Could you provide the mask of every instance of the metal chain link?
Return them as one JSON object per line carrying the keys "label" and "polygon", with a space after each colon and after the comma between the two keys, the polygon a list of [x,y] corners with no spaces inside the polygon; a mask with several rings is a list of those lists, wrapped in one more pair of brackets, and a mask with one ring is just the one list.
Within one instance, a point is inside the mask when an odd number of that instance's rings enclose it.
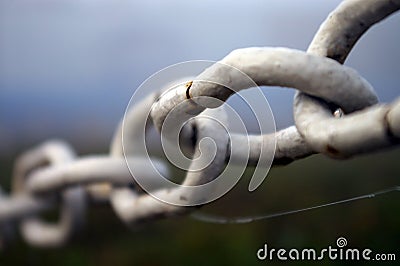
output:
{"label": "metal chain link", "polygon": [[[83,225],[87,203],[91,200],[100,201],[109,201],[119,218],[129,224],[187,213],[194,209],[191,205],[196,205],[204,195],[192,192],[188,187],[206,183],[215,179],[223,170],[225,162],[230,158],[233,162],[241,160],[242,153],[233,153],[229,147],[232,142],[243,143],[248,142],[249,152],[248,165],[260,165],[260,155],[264,149],[271,149],[271,143],[275,143],[274,165],[285,164],[318,152],[336,158],[343,158],[396,145],[400,138],[400,99],[391,104],[378,104],[376,95],[371,85],[354,70],[342,65],[355,43],[368,28],[400,9],[400,0],[346,0],[328,16],[315,36],[307,52],[283,48],[251,48],[236,50],[222,60],[223,65],[233,66],[248,75],[259,85],[292,87],[299,90],[294,99],[294,109],[295,125],[272,134],[247,136],[236,134],[229,136],[207,120],[196,116],[201,113],[212,114],[224,121],[227,115],[219,109],[207,109],[195,97],[206,96],[225,101],[233,92],[220,84],[222,79],[240,90],[249,87],[239,82],[237,75],[216,64],[203,72],[193,81],[166,93],[152,94],[128,112],[124,120],[127,131],[123,132],[123,122],[119,126],[112,141],[110,154],[77,158],[71,147],[62,141],[49,141],[21,155],[15,162],[12,191],[10,196],[0,192],[0,242],[5,243],[13,228],[11,221],[19,221],[22,235],[26,242],[33,246],[52,247],[63,245]],[[146,127],[154,127],[160,131],[168,114],[177,106],[187,100],[191,103],[181,106],[179,113],[189,113],[195,118],[183,127],[181,138],[184,148],[191,150],[195,158],[201,154],[200,140],[211,137],[217,144],[215,157],[209,166],[199,171],[190,171],[198,167],[199,161],[193,160],[181,188],[171,189],[160,186],[147,160],[140,157],[140,151],[144,148],[138,137]],[[181,203],[177,206],[160,201],[140,190],[133,180],[127,162],[139,167],[137,174],[147,179],[157,195],[173,199]],[[52,225],[38,218],[42,211],[60,208],[60,220]],[[152,156],[151,163],[164,177],[172,177],[165,161]],[[216,83],[203,83],[195,80],[211,80]],[[130,143],[125,151],[123,139]]]}

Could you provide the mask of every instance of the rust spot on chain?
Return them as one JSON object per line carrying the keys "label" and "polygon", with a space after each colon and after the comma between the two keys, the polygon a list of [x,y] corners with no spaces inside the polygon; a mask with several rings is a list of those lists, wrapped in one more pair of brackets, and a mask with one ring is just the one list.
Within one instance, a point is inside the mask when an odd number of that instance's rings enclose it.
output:
{"label": "rust spot on chain", "polygon": [[191,99],[190,93],[190,89],[193,83],[193,81],[190,81],[185,84],[186,90],[186,97],[187,99]]}

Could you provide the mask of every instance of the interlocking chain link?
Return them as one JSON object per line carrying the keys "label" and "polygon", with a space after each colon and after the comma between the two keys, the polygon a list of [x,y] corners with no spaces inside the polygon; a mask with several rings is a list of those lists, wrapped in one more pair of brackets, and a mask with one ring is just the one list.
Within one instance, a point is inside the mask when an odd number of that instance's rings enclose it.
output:
{"label": "interlocking chain link", "polygon": [[[322,153],[335,158],[343,158],[399,144],[400,135],[400,100],[387,104],[379,104],[373,87],[354,70],[342,65],[356,42],[371,26],[400,9],[400,0],[345,0],[332,12],[321,26],[306,52],[284,48],[250,48],[235,50],[215,65],[207,69],[192,82],[163,94],[152,94],[127,113],[125,123],[128,129],[123,136],[122,121],[116,131],[109,154],[77,158],[72,148],[62,141],[49,141],[23,154],[16,160],[13,178],[12,194],[8,196],[0,190],[0,242],[5,243],[13,228],[11,221],[18,221],[24,240],[32,246],[51,247],[63,245],[83,225],[87,203],[91,200],[110,201],[117,215],[125,222],[129,224],[187,213],[194,209],[189,203],[196,203],[201,195],[191,192],[188,187],[214,180],[221,172],[227,159],[240,160],[241,153],[231,153],[230,142],[243,143],[249,141],[249,156],[248,165],[258,165],[262,150],[272,148],[264,143],[276,143],[273,164],[286,164],[315,153]],[[218,109],[207,109],[195,98],[207,96],[225,101],[234,93],[247,88],[235,74],[220,65],[231,66],[245,73],[261,86],[282,86],[298,89],[294,101],[294,111],[295,125],[272,134],[248,136],[237,134],[229,136],[206,120],[195,116],[201,113],[211,113],[226,121],[226,114]],[[163,160],[152,158],[150,163],[139,156],[143,145],[137,138],[147,126],[160,130],[168,114],[178,105],[187,100],[191,103],[184,105],[178,110],[183,113],[189,113],[196,118],[183,128],[181,141],[196,157],[200,155],[200,139],[213,138],[217,144],[216,154],[210,166],[198,171],[188,171],[182,188],[174,190],[159,186],[150,165],[155,166],[163,176],[170,177],[168,167]],[[137,174],[154,183],[155,194],[182,202],[178,206],[165,203],[140,190],[132,177],[126,162],[139,166]],[[52,225],[39,218],[41,211],[60,208],[60,220]],[[239,89],[232,91],[218,84],[227,84]],[[189,169],[196,169],[198,162],[194,159]],[[130,143],[124,152],[123,138]],[[204,83],[195,80],[210,80],[216,83]],[[147,114],[151,111],[151,120]]]}

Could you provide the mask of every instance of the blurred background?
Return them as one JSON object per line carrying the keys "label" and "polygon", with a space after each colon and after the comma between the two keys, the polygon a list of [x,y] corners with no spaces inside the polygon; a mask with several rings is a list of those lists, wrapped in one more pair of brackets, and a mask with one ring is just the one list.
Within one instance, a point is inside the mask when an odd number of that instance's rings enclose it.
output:
{"label": "blurred background", "polygon": [[[200,1],[56,0],[1,0],[0,8],[0,183],[4,189],[9,188],[13,161],[20,152],[50,138],[61,138],[71,143],[81,155],[92,153],[107,153],[113,132],[123,114],[133,92],[144,80],[157,71],[172,64],[194,59],[219,60],[234,49],[252,46],[281,46],[305,50],[321,23],[340,1],[336,0],[323,1],[315,0],[296,1],[282,0],[217,1],[205,0]],[[31,248],[18,238],[9,248],[0,253],[0,265],[114,265],[215,264],[224,265],[257,264],[256,251],[266,243],[270,246],[287,248],[298,247],[322,248],[334,244],[338,236],[346,237],[350,246],[374,249],[378,252],[397,252],[399,260],[400,218],[398,192],[376,198],[242,225],[220,225],[204,223],[187,217],[155,222],[139,228],[129,229],[118,220],[109,205],[92,206],[88,215],[86,228],[63,249],[47,250]],[[245,190],[249,181],[244,178],[236,189],[203,211],[227,215],[255,215],[299,208],[360,195],[398,184],[400,167],[397,163],[400,150],[393,149],[344,161],[334,161],[319,155],[302,160],[285,167],[274,167],[260,189],[250,195]],[[391,102],[397,95],[400,38],[397,33],[400,16],[394,15],[372,28],[362,37],[349,56],[346,65],[353,67],[375,87],[382,102]],[[278,129],[293,124],[292,111],[293,89],[266,88],[264,92],[274,113]]]}

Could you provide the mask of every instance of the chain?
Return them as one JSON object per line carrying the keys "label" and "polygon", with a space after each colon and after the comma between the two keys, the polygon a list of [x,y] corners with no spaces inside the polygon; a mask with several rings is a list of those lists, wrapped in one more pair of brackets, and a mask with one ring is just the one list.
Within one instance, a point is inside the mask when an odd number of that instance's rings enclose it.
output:
{"label": "chain", "polygon": [[[354,70],[342,64],[359,38],[373,25],[400,9],[400,0],[345,0],[331,13],[319,29],[306,52],[285,48],[248,48],[236,50],[203,72],[193,80],[169,90],[149,95],[127,112],[115,133],[109,154],[77,157],[69,145],[61,141],[48,141],[24,153],[16,160],[13,175],[11,196],[0,191],[0,241],[4,244],[9,240],[13,222],[18,221],[23,239],[32,246],[53,247],[64,245],[73,234],[82,227],[87,205],[94,201],[100,202],[109,201],[119,218],[128,225],[188,213],[207,203],[215,196],[213,190],[208,187],[199,191],[191,188],[214,182],[225,173],[225,163],[239,164],[246,155],[246,164],[262,168],[271,165],[283,165],[316,153],[321,153],[334,158],[345,158],[397,145],[400,138],[400,100],[387,104],[380,104],[372,86]],[[223,123],[227,121],[228,116],[225,110],[219,108],[231,95],[255,85],[239,77],[244,73],[259,86],[273,86],[290,87],[298,90],[294,99],[294,111],[295,125],[274,133],[257,135],[229,134],[222,128],[210,122],[210,117]],[[169,186],[159,182],[159,175],[171,179],[172,175],[165,160],[153,156],[148,160],[142,157],[146,147],[141,138],[144,129],[153,128],[162,133],[168,119],[176,119],[179,136],[172,134],[173,129],[166,130],[170,137],[180,140],[183,150],[189,151],[193,159],[189,160],[185,178],[180,187]],[[59,208],[59,222],[49,223],[40,218],[41,212]],[[151,187],[151,195],[140,189],[138,180],[145,180],[147,186]],[[256,180],[250,184],[249,190],[255,190],[262,180]],[[275,152],[271,161],[264,159],[263,154]],[[204,151],[215,151],[211,159]],[[234,149],[235,144],[246,148],[244,153],[242,149]],[[213,144],[206,143],[205,139],[213,139]],[[367,198],[369,195],[353,199]]]}

